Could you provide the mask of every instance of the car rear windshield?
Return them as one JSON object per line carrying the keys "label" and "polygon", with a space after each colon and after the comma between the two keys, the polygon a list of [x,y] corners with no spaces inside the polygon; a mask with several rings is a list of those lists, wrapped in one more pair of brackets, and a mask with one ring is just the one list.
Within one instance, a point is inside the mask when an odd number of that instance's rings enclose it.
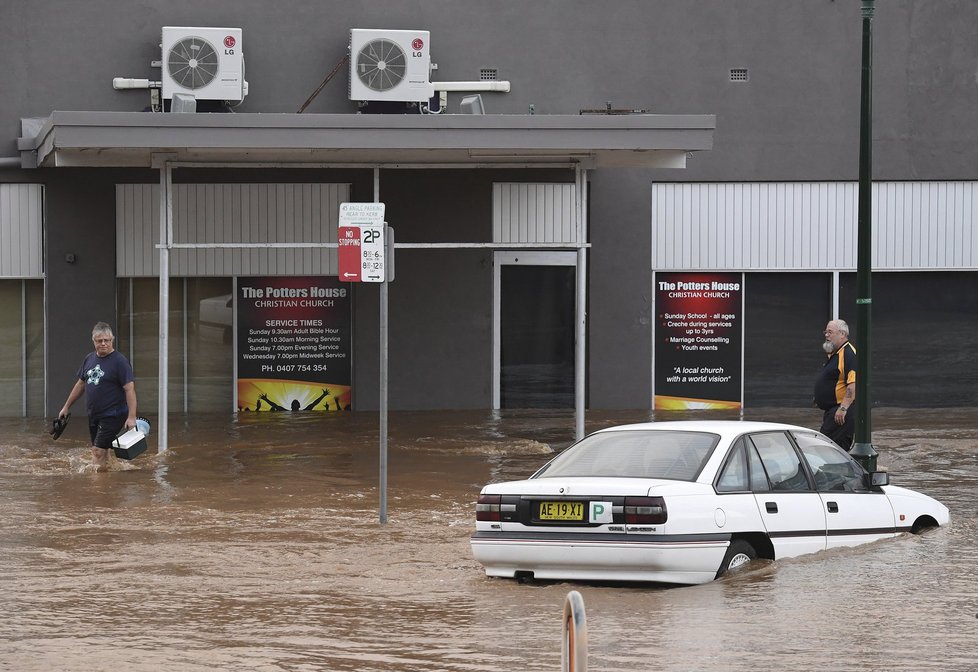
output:
{"label": "car rear windshield", "polygon": [[625,430],[599,433],[587,437],[565,451],[536,473],[535,478],[570,477],[601,477],[652,478],[691,481],[696,478],[719,439],[718,435],[708,433],[653,430]]}

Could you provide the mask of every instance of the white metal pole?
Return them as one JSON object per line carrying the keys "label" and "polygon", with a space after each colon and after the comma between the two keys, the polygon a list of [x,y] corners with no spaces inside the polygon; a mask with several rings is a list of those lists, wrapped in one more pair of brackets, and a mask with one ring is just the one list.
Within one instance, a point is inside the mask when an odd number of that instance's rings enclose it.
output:
{"label": "white metal pole", "polygon": [[20,284],[21,312],[21,341],[20,345],[21,367],[21,411],[22,417],[27,417],[28,411],[28,389],[27,344],[28,340],[27,333],[27,280],[22,280]]}
{"label": "white metal pole", "polygon": [[492,301],[492,358],[491,362],[492,390],[492,411],[498,411],[501,407],[501,392],[500,388],[501,382],[501,335],[500,331],[501,323],[501,271],[500,256],[495,252],[491,252],[493,280]]}
{"label": "white metal pole", "polygon": [[183,365],[182,370],[183,386],[183,413],[188,413],[190,408],[189,361],[188,351],[189,335],[188,305],[187,301],[188,297],[188,284],[185,278],[182,283],[182,300],[181,315],[182,341],[182,355]]}
{"label": "white metal pole", "polygon": [[839,311],[840,275],[839,271],[836,270],[832,272],[831,305],[831,319],[839,319]]}
{"label": "white metal pole", "polygon": [[563,624],[563,632],[561,650],[561,672],[586,672],[588,664],[588,637],[585,604],[582,595],[577,591],[570,591],[565,598],[562,620]]}
{"label": "white metal pole", "polygon": [[158,413],[157,431],[158,437],[158,453],[164,453],[168,446],[168,351],[169,259],[169,246],[172,239],[172,169],[169,163],[164,159],[160,165],[160,258],[159,281],[159,312]]}
{"label": "white metal pole", "polygon": [[134,290],[134,278],[129,278],[127,284],[127,303],[129,310],[128,332],[130,336],[128,347],[129,347],[128,354],[131,363],[136,367],[135,344],[135,318],[134,299],[135,295]]}
{"label": "white metal pole", "polygon": [[746,273],[741,271],[741,295],[740,318],[741,325],[740,346],[740,411],[739,415],[741,420],[744,418],[745,395],[745,380],[746,362],[745,358],[746,332],[746,295],[747,291],[746,284]]}
{"label": "white metal pole", "polygon": [[232,277],[232,295],[234,298],[232,316],[232,355],[233,367],[232,380],[235,383],[232,385],[233,393],[232,405],[231,409],[232,413],[237,412],[239,399],[238,394],[238,387],[237,383],[239,370],[238,367],[238,347],[237,343],[238,325],[238,312],[237,308],[238,284],[238,276]]}
{"label": "white metal pole", "polygon": [[576,170],[576,204],[578,225],[577,230],[576,298],[575,368],[575,440],[583,439],[585,432],[586,356],[586,274],[587,266],[586,257],[587,203],[586,199],[587,171],[578,166]]}
{"label": "white metal pole", "polygon": [[[380,464],[379,485],[379,519],[381,524],[387,524],[388,431],[388,315],[389,285],[385,267],[385,276],[380,286],[379,347],[379,399],[380,433],[379,460]],[[380,177],[379,168],[374,168],[374,203],[380,203]]]}

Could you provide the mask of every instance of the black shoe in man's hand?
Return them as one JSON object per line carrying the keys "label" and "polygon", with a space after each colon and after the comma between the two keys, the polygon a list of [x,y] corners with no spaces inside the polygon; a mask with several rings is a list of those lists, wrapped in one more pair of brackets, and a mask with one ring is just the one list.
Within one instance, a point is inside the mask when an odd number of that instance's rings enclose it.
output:
{"label": "black shoe in man's hand", "polygon": [[54,420],[52,428],[49,432],[55,441],[60,437],[66,428],[71,414],[60,416]]}

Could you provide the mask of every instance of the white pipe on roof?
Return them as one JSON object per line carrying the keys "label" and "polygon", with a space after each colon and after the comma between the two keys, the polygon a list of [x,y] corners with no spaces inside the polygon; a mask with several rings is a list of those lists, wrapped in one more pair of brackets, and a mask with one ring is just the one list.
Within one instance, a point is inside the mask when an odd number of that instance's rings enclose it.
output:
{"label": "white pipe on roof", "polygon": [[117,90],[158,88],[162,88],[162,82],[154,81],[147,79],[117,77],[113,79],[113,88]]}
{"label": "white pipe on roof", "polygon": [[457,82],[432,82],[435,91],[450,91],[454,92],[463,91],[485,91],[510,92],[510,82],[502,80],[479,80],[481,81]]}

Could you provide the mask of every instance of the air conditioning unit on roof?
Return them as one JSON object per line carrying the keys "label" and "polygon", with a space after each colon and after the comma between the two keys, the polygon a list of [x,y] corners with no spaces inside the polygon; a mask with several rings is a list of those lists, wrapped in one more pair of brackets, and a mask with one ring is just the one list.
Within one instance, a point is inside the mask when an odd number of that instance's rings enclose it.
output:
{"label": "air conditioning unit on roof", "polygon": [[165,100],[172,100],[174,93],[188,94],[199,100],[241,101],[247,95],[248,87],[245,77],[242,44],[242,32],[239,28],[191,27],[162,27],[162,95]]}
{"label": "air conditioning unit on roof", "polygon": [[429,31],[419,30],[386,30],[352,29],[350,35],[349,58],[350,62],[349,99],[356,101],[380,101],[427,102],[434,94],[434,88],[430,81],[430,70]]}

